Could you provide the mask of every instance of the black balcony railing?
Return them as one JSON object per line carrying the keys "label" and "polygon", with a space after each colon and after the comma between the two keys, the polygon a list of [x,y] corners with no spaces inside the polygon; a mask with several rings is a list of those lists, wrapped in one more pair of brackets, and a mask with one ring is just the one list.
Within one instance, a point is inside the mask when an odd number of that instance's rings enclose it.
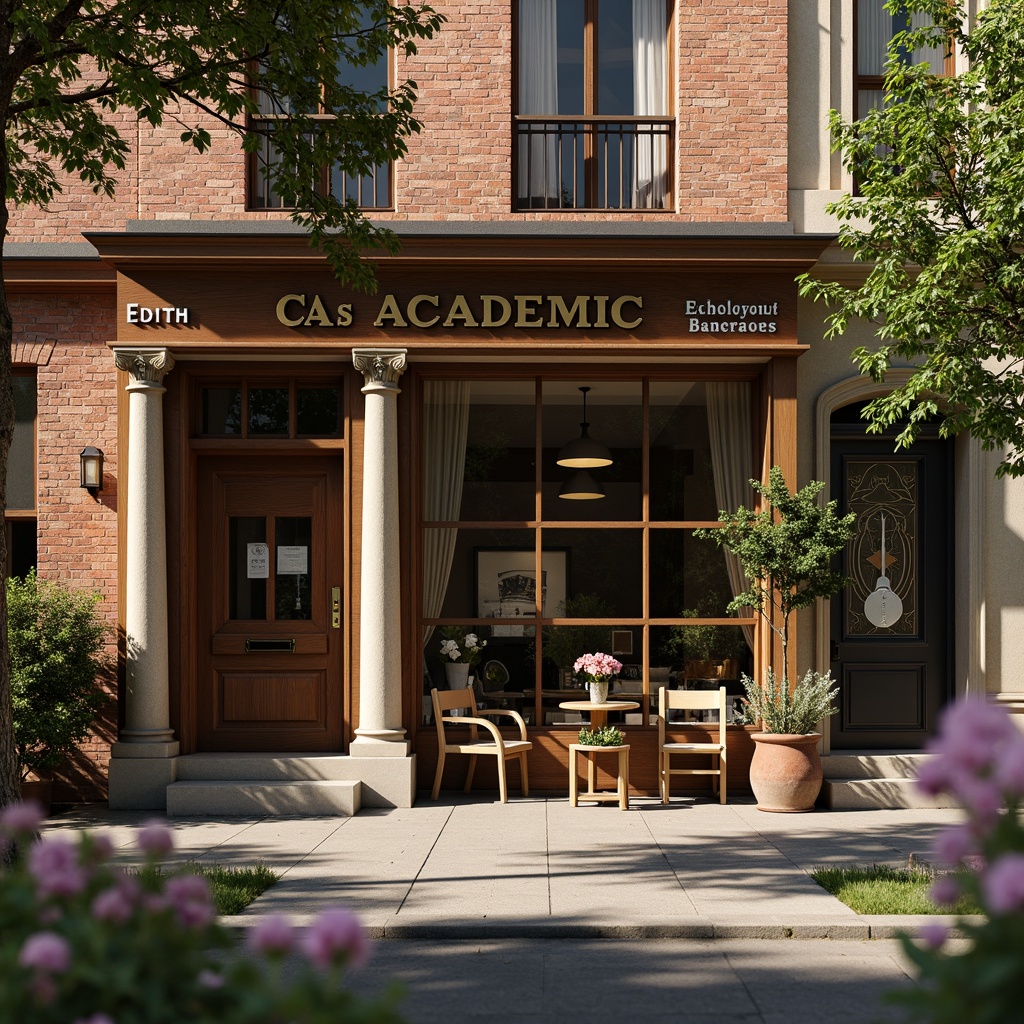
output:
{"label": "black balcony railing", "polygon": [[[385,163],[374,167],[369,173],[357,175],[350,174],[338,167],[316,170],[317,179],[316,190],[324,193],[328,191],[342,201],[352,198],[361,209],[386,209],[392,206],[391,185],[391,163]],[[249,202],[250,209],[279,209],[286,208],[281,196],[273,190],[274,171],[281,158],[274,148],[272,137],[266,135],[261,141],[260,148],[251,156],[252,167]]]}
{"label": "black balcony railing", "polygon": [[669,118],[516,118],[514,124],[516,143],[516,209],[594,209],[607,210],[668,209],[672,207],[673,121]]}

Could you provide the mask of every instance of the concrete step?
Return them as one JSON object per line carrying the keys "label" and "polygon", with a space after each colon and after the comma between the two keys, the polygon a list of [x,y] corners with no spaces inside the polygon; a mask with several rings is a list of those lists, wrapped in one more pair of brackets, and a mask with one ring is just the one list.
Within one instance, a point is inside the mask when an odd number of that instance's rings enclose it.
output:
{"label": "concrete step", "polygon": [[954,808],[959,806],[951,797],[932,798],[920,792],[912,780],[904,778],[872,778],[868,779],[824,779],[821,799],[830,809],[889,809],[912,808]]}
{"label": "concrete step", "polygon": [[352,781],[359,776],[352,758],[337,754],[243,753],[199,753],[178,757],[177,781]]}
{"label": "concrete step", "polygon": [[321,781],[227,779],[179,781],[167,786],[167,814],[173,816],[198,815],[264,815],[283,816],[354,815],[360,810],[362,797],[360,781],[331,780]]}
{"label": "concrete step", "polygon": [[930,758],[929,754],[918,752],[845,752],[823,755],[821,759],[825,777],[831,779],[858,779],[862,778],[907,779],[916,779],[921,766]]}
{"label": "concrete step", "polygon": [[959,806],[949,798],[932,798],[920,793],[915,782],[921,765],[931,756],[920,752],[859,752],[832,753],[821,758],[824,780],[819,801],[831,809],[884,809],[954,807]]}

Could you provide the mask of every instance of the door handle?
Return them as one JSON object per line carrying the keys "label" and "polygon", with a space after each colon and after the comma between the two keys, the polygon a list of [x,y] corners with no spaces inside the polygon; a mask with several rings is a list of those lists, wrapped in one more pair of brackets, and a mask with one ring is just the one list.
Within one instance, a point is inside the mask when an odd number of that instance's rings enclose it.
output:
{"label": "door handle", "polygon": [[333,629],[341,629],[341,587],[334,587],[331,591],[331,624]]}

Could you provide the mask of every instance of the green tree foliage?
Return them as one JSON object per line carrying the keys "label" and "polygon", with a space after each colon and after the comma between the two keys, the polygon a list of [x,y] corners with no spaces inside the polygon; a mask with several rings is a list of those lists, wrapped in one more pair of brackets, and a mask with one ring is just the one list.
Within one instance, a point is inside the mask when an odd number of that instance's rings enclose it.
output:
{"label": "green tree foliage", "polygon": [[748,607],[757,611],[779,638],[782,650],[781,685],[788,690],[790,686],[788,651],[790,616],[794,611],[811,606],[817,599],[832,596],[850,581],[833,563],[852,535],[855,513],[840,517],[834,500],[822,505],[816,497],[825,485],[815,480],[791,494],[780,467],[772,467],[767,486],[753,479],[749,483],[762,498],[760,513],[741,507],[734,511],[720,511],[721,527],[698,529],[694,535],[727,547],[739,558],[750,588],[734,597],[727,608],[732,613]]}
{"label": "green tree foliage", "polygon": [[[916,367],[907,382],[867,406],[873,432],[900,423],[899,444],[910,444],[924,421],[938,418],[943,437],[967,430],[987,449],[1001,452],[999,475],[1024,476],[1024,201],[1024,6],[1017,0],[990,0],[971,25],[966,20],[969,5],[961,0],[889,0],[890,11],[926,14],[932,24],[895,36],[890,46],[884,83],[885,105],[850,124],[833,110],[829,119],[834,146],[860,185],[860,196],[846,196],[828,208],[841,222],[839,243],[866,267],[858,284],[801,277],[801,293],[830,304],[828,336],[841,336],[854,319],[866,320],[877,327],[877,344],[856,349],[853,358],[862,371],[880,382],[895,362],[911,361]],[[932,74],[927,64],[914,64],[908,54],[929,45],[956,49],[967,69],[952,77]]]}
{"label": "green tree foliage", "polygon": [[[412,80],[370,94],[337,82],[339,65],[365,65],[384,58],[390,47],[406,55],[439,30],[442,20],[428,5],[375,0],[240,0],[228,4],[181,0],[0,0],[0,194],[0,245],[7,237],[11,204],[45,205],[61,191],[62,177],[77,176],[101,196],[113,196],[130,154],[134,115],[148,125],[178,124],[182,145],[203,153],[211,147],[211,124],[235,131],[245,152],[256,152],[263,136],[247,119],[261,108],[292,115],[276,122],[272,141],[280,157],[274,187],[341,279],[368,290],[374,286],[373,267],[359,258],[370,249],[397,250],[395,235],[368,222],[352,201],[318,192],[316,168],[335,165],[355,176],[405,154],[407,138],[421,127],[413,115],[416,87]],[[13,327],[0,258],[0,516],[6,505],[6,463],[15,419],[10,378]],[[17,797],[16,755],[13,747],[2,591],[0,587],[0,807]],[[0,568],[6,564],[4,531],[0,528]]]}
{"label": "green tree foliage", "polygon": [[105,652],[108,628],[96,612],[99,596],[38,579],[33,569],[24,579],[11,578],[6,581],[11,691],[15,742],[22,779],[32,772],[45,772],[54,768],[84,739],[90,726],[109,698],[99,689],[98,678],[110,668]]}

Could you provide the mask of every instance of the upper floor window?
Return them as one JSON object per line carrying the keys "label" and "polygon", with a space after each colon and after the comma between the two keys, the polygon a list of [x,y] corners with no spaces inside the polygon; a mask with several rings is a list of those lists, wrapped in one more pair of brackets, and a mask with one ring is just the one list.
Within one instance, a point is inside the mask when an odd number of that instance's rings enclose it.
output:
{"label": "upper floor window", "polygon": [[24,576],[36,563],[37,507],[37,472],[36,449],[37,403],[37,380],[34,372],[15,369],[12,382],[15,411],[15,424],[8,457],[7,472],[7,506],[5,516],[8,561],[6,568],[9,576]]}
{"label": "upper floor window", "polygon": [[515,126],[517,158],[516,206],[520,209],[665,209],[671,207],[671,181],[673,121],[669,115],[668,0],[519,0],[516,24],[518,56],[518,98]]}
{"label": "upper floor window", "polygon": [[[275,170],[282,160],[274,145],[272,135],[275,123],[292,116],[291,104],[277,105],[265,94],[259,94],[260,112],[252,121],[254,127],[266,130],[259,149],[249,157],[249,209],[286,209],[290,207],[274,189]],[[317,192],[332,195],[341,201],[352,200],[360,209],[379,209],[392,207],[392,167],[389,162],[374,166],[368,173],[352,174],[338,165],[315,168]],[[338,84],[368,95],[383,94],[391,84],[390,55],[378,61],[357,65],[345,60],[339,61],[336,79]],[[372,24],[372,13],[363,12],[362,27],[367,30]],[[328,120],[334,116],[322,108],[317,117]]]}
{"label": "upper floor window", "polygon": [[[886,9],[887,0],[857,0],[855,47],[855,119],[860,120],[872,109],[880,109],[884,101],[884,75],[890,42],[898,34],[913,29],[922,29],[931,24],[927,14],[902,12],[895,14]],[[933,46],[902,54],[909,64],[928,63],[934,75],[952,74],[951,57],[947,47]]]}

